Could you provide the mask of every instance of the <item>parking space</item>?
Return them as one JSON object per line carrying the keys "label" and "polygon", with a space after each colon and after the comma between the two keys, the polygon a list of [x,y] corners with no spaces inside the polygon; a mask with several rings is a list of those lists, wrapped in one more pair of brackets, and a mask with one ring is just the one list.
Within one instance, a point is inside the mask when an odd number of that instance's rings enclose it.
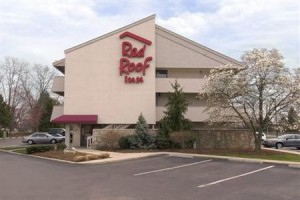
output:
{"label": "parking space", "polygon": [[[206,199],[252,199],[255,195],[259,200],[263,197],[266,199],[294,199],[300,197],[300,192],[296,189],[300,187],[300,171],[297,169],[293,169],[282,166],[265,164],[244,163],[223,161],[219,160],[214,160],[203,162],[193,159],[185,159],[186,163],[190,163],[191,165],[186,164],[184,167],[176,168],[176,165],[172,168],[168,167],[169,170],[155,169],[153,167],[153,173],[138,173],[138,177],[134,174],[139,181],[144,182],[159,183],[161,187],[163,187],[166,192],[176,192],[178,199],[196,199],[200,196]],[[177,159],[165,157],[164,159]],[[188,194],[188,198],[184,197]]]}
{"label": "parking space", "polygon": [[1,137],[0,142],[0,148],[8,147],[21,146],[27,146],[27,144],[22,143],[22,138],[20,137],[16,138],[10,138],[2,139]]}
{"label": "parking space", "polygon": [[[266,200],[281,199],[298,199],[300,196],[300,170],[296,168],[291,168],[286,166],[278,165],[236,162],[206,158],[185,158],[166,156],[161,156],[115,163],[96,165],[75,165],[40,159],[27,157],[23,157],[0,152],[0,170],[7,173],[0,173],[0,199],[45,199],[46,196],[49,199],[111,199],[149,200],[158,199],[166,200],[170,199],[174,200],[179,199],[219,199],[226,200],[239,199],[248,200],[257,198]],[[14,192],[11,188],[16,188],[18,193]],[[33,192],[34,188],[38,188],[38,190]],[[46,189],[41,186],[47,185]]]}

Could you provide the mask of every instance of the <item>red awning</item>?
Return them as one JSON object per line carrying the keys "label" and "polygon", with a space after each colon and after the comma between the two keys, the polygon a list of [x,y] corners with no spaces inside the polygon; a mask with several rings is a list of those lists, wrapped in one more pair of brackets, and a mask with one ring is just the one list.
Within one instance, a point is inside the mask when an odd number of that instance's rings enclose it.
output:
{"label": "red awning", "polygon": [[52,123],[69,124],[97,124],[98,116],[96,115],[63,115],[61,116],[56,118],[51,121]]}

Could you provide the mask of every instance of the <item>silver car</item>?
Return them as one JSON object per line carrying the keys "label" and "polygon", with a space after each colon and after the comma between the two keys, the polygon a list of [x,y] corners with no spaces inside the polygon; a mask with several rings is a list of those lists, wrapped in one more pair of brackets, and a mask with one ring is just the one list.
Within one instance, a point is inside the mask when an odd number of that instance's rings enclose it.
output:
{"label": "silver car", "polygon": [[28,143],[30,145],[36,143],[34,144],[50,143],[54,144],[56,143],[60,143],[64,141],[65,139],[65,137],[59,134],[55,134],[51,135],[46,132],[36,132],[28,136],[23,137],[22,140],[23,143]]}
{"label": "silver car", "polygon": [[281,136],[280,136],[277,138],[268,139],[263,141],[262,144],[263,146],[268,147],[277,147],[275,148],[279,149],[283,147],[297,147],[295,148],[300,149],[300,135],[296,134],[286,134]]}

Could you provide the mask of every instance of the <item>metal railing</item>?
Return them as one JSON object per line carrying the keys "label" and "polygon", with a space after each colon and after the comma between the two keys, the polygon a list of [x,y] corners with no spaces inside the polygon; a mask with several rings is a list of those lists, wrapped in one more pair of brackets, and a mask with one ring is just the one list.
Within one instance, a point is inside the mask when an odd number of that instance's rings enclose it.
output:
{"label": "metal railing", "polygon": [[87,146],[85,147],[90,148],[91,148],[93,140],[92,142],[92,136],[88,136],[87,139]]}

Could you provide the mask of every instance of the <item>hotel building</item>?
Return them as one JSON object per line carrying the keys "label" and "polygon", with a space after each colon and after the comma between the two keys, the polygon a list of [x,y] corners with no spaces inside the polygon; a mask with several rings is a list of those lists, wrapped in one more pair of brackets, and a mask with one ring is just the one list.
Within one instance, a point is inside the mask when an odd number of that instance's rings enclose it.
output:
{"label": "hotel building", "polygon": [[[155,24],[155,14],[114,31],[65,50],[65,58],[53,63],[54,67],[65,75],[63,76],[56,76],[51,91],[64,97],[64,104],[60,106],[55,106],[51,118],[52,123],[66,124],[66,146],[85,146],[87,136],[91,135],[94,128],[129,128],[135,125],[141,112],[148,123],[153,126],[164,117],[164,111],[168,93],[172,91],[171,83],[178,81],[182,88],[189,102],[189,107],[185,117],[192,121],[195,126],[209,117],[205,112],[206,105],[204,101],[197,101],[196,96],[204,81],[204,76],[209,74],[209,69],[230,63],[238,67],[242,66],[240,62],[179,35]],[[70,145],[70,132],[72,132],[71,141]]]}

